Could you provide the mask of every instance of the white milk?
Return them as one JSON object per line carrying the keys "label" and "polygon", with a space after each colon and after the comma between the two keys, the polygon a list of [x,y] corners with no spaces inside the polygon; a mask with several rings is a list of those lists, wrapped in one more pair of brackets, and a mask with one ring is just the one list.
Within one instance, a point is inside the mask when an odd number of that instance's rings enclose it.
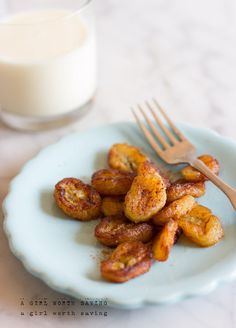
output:
{"label": "white milk", "polygon": [[38,116],[43,117],[62,114],[72,111],[86,104],[93,96],[96,86],[96,64],[95,41],[93,31],[88,28],[78,15],[64,10],[48,10],[17,14],[4,19],[0,25],[0,105],[3,110],[20,115]]}

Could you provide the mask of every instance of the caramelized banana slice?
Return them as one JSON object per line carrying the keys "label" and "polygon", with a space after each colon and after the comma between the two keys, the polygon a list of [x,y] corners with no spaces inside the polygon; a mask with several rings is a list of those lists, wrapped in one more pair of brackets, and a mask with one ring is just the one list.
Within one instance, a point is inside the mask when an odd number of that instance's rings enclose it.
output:
{"label": "caramelized banana slice", "polygon": [[190,195],[196,198],[203,196],[205,193],[205,186],[204,182],[189,182],[185,180],[179,180],[171,184],[167,189],[167,202],[169,203],[174,201],[187,195]]}
{"label": "caramelized banana slice", "polygon": [[121,244],[114,250],[109,259],[105,260],[101,262],[101,273],[103,277],[107,280],[120,283],[125,282],[142,274],[143,274],[149,270],[152,264],[151,252],[149,247],[141,242],[137,241],[129,241]]}
{"label": "caramelized banana slice", "polygon": [[100,213],[101,203],[101,198],[99,194],[95,189],[88,185],[84,183],[80,180],[75,178],[65,178],[56,184],[54,192],[54,196],[57,204],[59,208],[63,210],[63,212],[69,216],[82,221],[86,221],[98,218]]}
{"label": "caramelized banana slice", "polygon": [[147,223],[140,223],[138,224],[132,223],[123,216],[111,216],[102,219],[95,229],[95,235],[98,240],[103,244],[107,246],[115,246],[124,242],[131,241],[139,241],[146,242],[150,241],[153,236],[154,232],[154,227]]}
{"label": "caramelized banana slice", "polygon": [[178,225],[177,221],[170,219],[163,227],[161,231],[158,233],[153,242],[152,250],[154,258],[159,261],[165,261],[168,259],[170,251],[174,244],[176,239],[176,235],[178,232]]}
{"label": "caramelized banana slice", "polygon": [[201,205],[196,205],[188,214],[180,218],[178,222],[180,227],[183,229],[183,233],[192,241],[198,245],[202,247],[207,247],[211,246],[215,244],[223,237],[224,233],[223,228],[219,219],[219,218],[213,215],[210,209]]}
{"label": "caramelized banana slice", "polygon": [[[179,226],[178,228],[175,235],[174,244],[176,244],[183,233],[183,231]],[[163,228],[163,225],[156,225],[155,228],[156,234],[160,232]],[[149,243],[151,243],[152,246],[153,240]]]}
{"label": "caramelized banana slice", "polygon": [[138,174],[134,179],[132,185],[125,198],[124,211],[126,216],[132,221],[136,223],[149,220],[153,215],[163,208],[166,202],[166,187],[164,182],[162,178],[153,164],[147,161],[139,165]]}
{"label": "caramelized banana slice", "polygon": [[128,173],[113,169],[103,169],[94,173],[92,177],[92,182],[91,180],[92,185],[100,194],[105,195],[124,195],[127,193],[131,186],[134,177],[133,174]]}
{"label": "caramelized banana slice", "polygon": [[142,153],[139,149],[139,148],[126,144],[114,144],[111,148],[108,155],[108,163],[111,168],[117,169],[126,172],[135,172],[140,164],[149,159],[148,158],[148,157]]}
{"label": "caramelized banana slice", "polygon": [[102,212],[105,216],[109,216],[121,214],[123,212],[124,204],[124,197],[122,196],[111,196],[109,197],[104,197],[102,201],[102,206],[101,208]]}
{"label": "caramelized banana slice", "polygon": [[195,198],[189,195],[186,195],[181,198],[174,201],[166,206],[159,212],[153,217],[153,222],[157,225],[162,225],[168,222],[171,218],[175,220],[177,220],[184,215],[186,215],[196,204]]}
{"label": "caramelized banana slice", "polygon": [[[191,166],[187,166],[181,170],[181,172],[185,180],[186,179],[188,181],[196,182],[209,180],[209,179],[197,170]],[[197,158],[200,159],[214,174],[218,175],[219,173],[219,169],[220,169],[218,160],[214,158],[210,155],[203,155]]]}

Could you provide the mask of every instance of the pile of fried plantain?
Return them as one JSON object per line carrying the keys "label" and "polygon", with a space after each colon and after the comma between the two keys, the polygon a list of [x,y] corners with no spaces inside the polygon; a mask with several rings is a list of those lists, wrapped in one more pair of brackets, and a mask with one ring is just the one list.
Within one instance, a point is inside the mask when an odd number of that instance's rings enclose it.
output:
{"label": "pile of fried plantain", "polygon": [[[95,236],[100,243],[114,249],[109,258],[101,262],[101,274],[107,280],[120,283],[125,282],[147,272],[155,261],[166,261],[172,248],[182,234],[196,244],[202,247],[208,247],[214,245],[223,237],[224,233],[220,220],[207,208],[197,203],[196,198],[200,197],[206,193],[205,183],[206,177],[190,166],[184,167],[181,172],[182,179],[171,182],[147,156],[137,147],[126,144],[113,144],[108,153],[108,168],[102,169],[93,174],[91,180],[91,186],[76,178],[64,178],[56,184],[54,191],[55,200],[59,208],[70,217],[83,221],[100,219],[95,229]],[[215,174],[219,174],[219,162],[210,155],[203,155],[199,157]]]}

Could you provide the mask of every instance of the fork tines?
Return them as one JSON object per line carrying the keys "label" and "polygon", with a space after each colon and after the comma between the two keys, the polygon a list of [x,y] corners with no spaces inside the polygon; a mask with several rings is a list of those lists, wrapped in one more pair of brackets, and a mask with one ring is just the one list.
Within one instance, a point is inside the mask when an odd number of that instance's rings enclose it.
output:
{"label": "fork tines", "polygon": [[[187,140],[178,128],[177,128],[173,122],[167,115],[155,98],[150,102],[146,101],[143,107],[139,104],[137,105],[137,109],[131,108],[134,116],[140,128],[151,145],[154,148],[158,151],[162,150],[159,145],[158,145],[154,136],[156,137],[164,150],[181,142],[182,141]],[[169,128],[163,121],[160,117],[158,110],[166,121],[169,126]],[[143,117],[146,122],[146,125],[139,117],[138,113]],[[146,114],[147,110],[151,115]]]}

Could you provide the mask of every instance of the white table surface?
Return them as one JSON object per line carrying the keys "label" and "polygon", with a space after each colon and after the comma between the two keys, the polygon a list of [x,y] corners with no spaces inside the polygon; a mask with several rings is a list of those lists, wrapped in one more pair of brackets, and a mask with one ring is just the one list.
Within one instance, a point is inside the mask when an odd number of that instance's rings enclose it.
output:
{"label": "white table surface", "polygon": [[[57,140],[62,136],[76,130],[81,131],[99,124],[132,119],[129,110],[129,106],[150,97],[155,96],[161,101],[175,119],[189,122],[196,125],[209,127],[224,135],[236,138],[235,120],[236,116],[236,2],[232,0],[114,0],[95,0],[96,4],[98,33],[99,57],[99,86],[93,110],[79,122],[72,126],[63,129],[39,133],[21,133],[13,131],[0,124],[0,202],[6,196],[10,179],[17,174],[24,163],[31,158],[43,147]],[[209,295],[186,300],[174,305],[152,307],[138,310],[125,311],[103,308],[98,310],[107,312],[107,317],[99,316],[82,316],[80,312],[89,309],[77,304],[63,309],[76,311],[76,316],[54,316],[52,311],[61,309],[48,304],[47,310],[48,316],[30,316],[26,313],[33,311],[40,311],[40,307],[27,304],[32,298],[47,297],[49,303],[64,296],[52,290],[43,283],[29,274],[11,253],[1,225],[0,230],[0,328],[56,327],[121,327],[125,325],[135,327],[182,327],[201,328],[236,327],[236,283],[222,286]],[[25,299],[25,307],[20,306],[20,297]],[[25,316],[19,314],[23,309]],[[98,308],[90,307],[93,311]]]}

